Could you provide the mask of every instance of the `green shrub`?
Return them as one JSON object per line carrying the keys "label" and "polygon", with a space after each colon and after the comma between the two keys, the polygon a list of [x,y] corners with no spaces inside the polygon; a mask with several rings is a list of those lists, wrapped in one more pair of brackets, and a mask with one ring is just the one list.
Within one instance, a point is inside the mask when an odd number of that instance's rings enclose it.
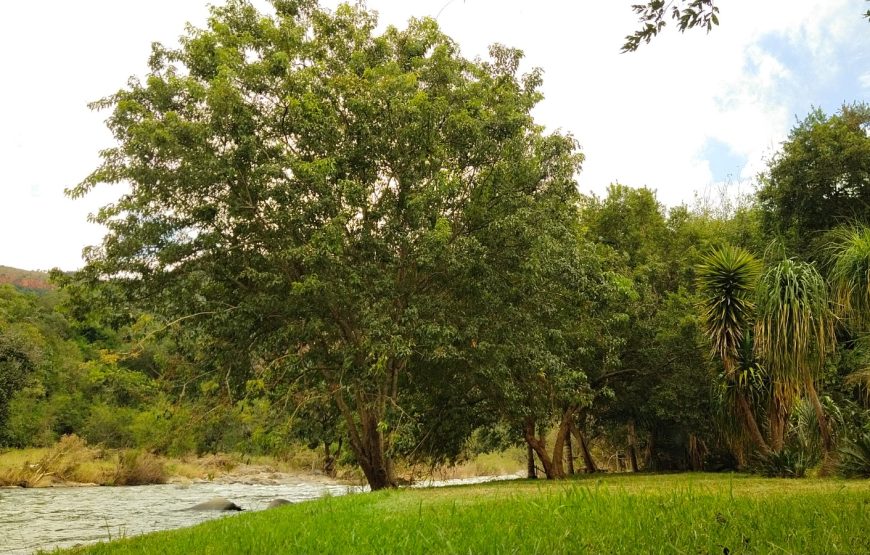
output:
{"label": "green shrub", "polygon": [[82,429],[89,412],[90,399],[85,398],[84,394],[80,391],[76,391],[72,393],[65,393],[57,394],[50,398],[50,404],[52,416],[52,427],[55,433],[59,435],[67,435],[79,433]]}
{"label": "green shrub", "polygon": [[14,396],[10,403],[6,430],[4,432],[4,442],[9,446],[21,448],[30,446],[37,447],[46,447],[52,445],[57,441],[58,437],[53,428],[53,419],[50,404],[36,392],[25,390]]}
{"label": "green shrub", "polygon": [[855,440],[844,440],[839,450],[839,470],[842,475],[849,477],[857,477],[870,478],[870,432],[861,433]]}
{"label": "green shrub", "polygon": [[132,419],[131,430],[136,446],[155,453],[172,456],[179,456],[195,452],[197,447],[197,430],[191,423],[194,418],[194,414],[184,406],[173,406],[166,402],[159,402],[147,410],[139,413]]}
{"label": "green shrub", "polygon": [[766,456],[760,457],[755,466],[755,471],[766,477],[795,478],[800,478],[805,476],[807,468],[812,465],[812,461],[801,451],[796,449],[785,448],[777,452],[773,452]]}
{"label": "green shrub", "polygon": [[134,439],[131,424],[136,413],[134,409],[99,404],[92,407],[89,415],[82,429],[82,435],[92,445],[100,444],[110,448],[133,447]]}

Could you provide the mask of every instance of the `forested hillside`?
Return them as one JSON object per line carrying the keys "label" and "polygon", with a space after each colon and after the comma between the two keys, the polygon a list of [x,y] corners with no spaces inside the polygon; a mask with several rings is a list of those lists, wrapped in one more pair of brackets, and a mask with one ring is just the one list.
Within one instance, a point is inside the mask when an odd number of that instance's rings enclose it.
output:
{"label": "forested hillside", "polygon": [[0,265],[0,285],[9,284],[14,286],[20,289],[36,291],[45,291],[52,288],[47,272],[31,271],[14,268]]}

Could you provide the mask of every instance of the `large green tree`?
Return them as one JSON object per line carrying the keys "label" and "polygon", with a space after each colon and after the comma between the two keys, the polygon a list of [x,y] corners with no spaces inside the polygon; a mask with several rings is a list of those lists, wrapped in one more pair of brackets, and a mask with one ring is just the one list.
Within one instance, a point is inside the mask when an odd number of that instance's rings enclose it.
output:
{"label": "large green tree", "polygon": [[[861,226],[845,226],[834,230],[829,235],[829,242],[826,248],[826,254],[828,269],[827,275],[831,285],[835,311],[852,335],[846,342],[850,348],[860,345],[866,337],[867,332],[870,327],[870,228]],[[851,373],[846,379],[847,383],[859,383],[870,389],[870,368],[862,367]]]}
{"label": "large green tree", "polygon": [[[391,460],[403,442],[397,431],[418,428],[406,421],[437,409],[434,395],[419,394],[421,385],[462,383],[478,369],[472,353],[487,319],[473,309],[477,276],[503,280],[503,260],[534,247],[571,218],[576,191],[573,176],[580,162],[573,139],[543,133],[529,113],[541,97],[539,70],[518,77],[519,51],[493,46],[489,62],[466,61],[432,19],[412,20],[404,31],[393,27],[378,35],[373,13],[343,4],[333,14],[310,0],[273,0],[275,16],[265,16],[243,0],[213,10],[206,29],[189,28],[177,50],[154,45],[149,74],[93,106],[113,110],[107,122],[118,144],[102,152],[103,164],[70,193],[80,197],[101,183],[127,183],[130,189],[94,217],[109,230],[101,246],[88,250],[82,278],[115,281],[132,298],[199,333],[212,351],[228,353],[219,360],[228,381],[266,364],[279,364],[331,396],[346,427],[349,445],[373,489],[394,485]],[[513,241],[516,232],[533,240]]]}
{"label": "large green tree", "polygon": [[606,198],[588,198],[583,211],[583,222],[588,228],[588,235],[611,250],[613,267],[629,285],[633,295],[608,307],[610,317],[619,327],[609,326],[614,337],[610,348],[601,350],[600,363],[589,371],[591,384],[596,385],[596,402],[590,414],[611,431],[611,441],[625,446],[629,465],[636,470],[645,461],[648,468],[702,468],[706,444],[712,450],[716,441],[710,409],[711,376],[701,325],[690,307],[696,305],[694,268],[711,241],[720,239],[714,220],[680,206],[668,210],[656,200],[654,191],[616,184],[610,186]]}
{"label": "large green tree", "polygon": [[817,108],[792,129],[780,152],[775,155],[761,178],[758,200],[762,210],[762,225],[768,234],[781,237],[792,252],[810,256],[822,233],[839,225],[855,221],[867,224],[870,220],[870,119],[870,105],[858,103],[843,106],[837,114],[829,116]]}

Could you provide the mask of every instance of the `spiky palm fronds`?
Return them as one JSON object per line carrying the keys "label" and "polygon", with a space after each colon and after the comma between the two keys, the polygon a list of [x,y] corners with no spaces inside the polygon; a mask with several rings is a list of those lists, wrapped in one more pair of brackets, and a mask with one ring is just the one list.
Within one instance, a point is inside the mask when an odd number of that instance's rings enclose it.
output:
{"label": "spiky palm fronds", "polygon": [[857,477],[870,478],[870,432],[865,432],[853,440],[845,442],[840,449],[840,470],[843,475],[847,477]]}
{"label": "spiky palm fronds", "polygon": [[813,459],[798,449],[784,448],[782,450],[773,452],[765,456],[759,458],[755,466],[757,471],[766,477],[793,478],[800,478],[805,476],[807,468],[813,464]]}
{"label": "spiky palm fronds", "polygon": [[821,452],[821,436],[816,413],[812,404],[808,400],[804,399],[797,403],[792,414],[792,424],[794,429],[797,433],[797,438],[803,450],[818,456]]}
{"label": "spiky palm fronds", "polygon": [[[813,457],[819,457],[823,452],[823,438],[820,432],[820,425],[818,421],[818,415],[811,401],[806,398],[797,403],[791,416],[793,428],[802,449]],[[831,398],[826,396],[820,399],[827,415],[828,424],[836,437],[845,426],[844,417],[842,411]]]}
{"label": "spiky palm fronds", "polygon": [[706,333],[710,337],[714,354],[722,360],[727,375],[732,379],[738,364],[740,346],[752,322],[754,307],[753,299],[755,284],[761,269],[760,261],[742,248],[731,246],[724,246],[707,255],[698,269],[698,282],[702,297],[702,309]]}
{"label": "spiky palm fronds", "polygon": [[758,318],[755,325],[756,337],[756,349],[775,381],[785,384],[789,382],[799,384],[809,379],[822,364],[826,354],[834,344],[833,315],[829,305],[827,284],[812,264],[792,259],[784,259],[763,274],[759,283],[757,302]]}
{"label": "spiky palm fronds", "polygon": [[826,249],[829,276],[837,309],[841,316],[853,325],[858,331],[865,331],[870,323],[870,228],[857,226],[837,228],[829,234],[829,242]]}

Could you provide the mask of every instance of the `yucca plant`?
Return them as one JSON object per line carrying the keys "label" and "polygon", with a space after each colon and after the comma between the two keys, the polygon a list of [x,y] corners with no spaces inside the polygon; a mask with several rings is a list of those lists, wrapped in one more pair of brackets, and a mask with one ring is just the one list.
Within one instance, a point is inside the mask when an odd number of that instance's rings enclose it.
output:
{"label": "yucca plant", "polygon": [[[835,317],[830,309],[827,284],[812,264],[792,259],[783,259],[765,272],[759,281],[757,301],[758,317],[755,324],[756,351],[765,363],[773,383],[776,413],[771,415],[771,420],[786,421],[790,407],[803,391],[814,406],[821,433],[824,453],[829,453],[832,447],[832,438],[815,386],[816,374],[823,365],[825,356],[835,343],[833,322]],[[779,451],[783,442],[783,427],[774,427],[774,448]]]}
{"label": "yucca plant", "polygon": [[746,394],[745,384],[741,384],[741,366],[746,367],[748,361],[741,362],[741,347],[745,345],[753,323],[755,285],[761,269],[761,263],[748,252],[738,247],[727,245],[715,250],[705,257],[698,269],[698,284],[702,299],[702,312],[705,330],[711,341],[713,354],[722,361],[726,382],[732,386],[729,392],[744,429],[758,449],[765,453],[770,450],[761,433]]}
{"label": "yucca plant", "polygon": [[849,322],[856,330],[866,330],[870,321],[870,228],[853,226],[836,229],[829,234],[829,241],[826,251],[828,266],[828,273],[832,288],[835,304],[841,316]]}
{"label": "yucca plant", "polygon": [[698,278],[702,299],[702,310],[706,331],[711,340],[714,352],[722,361],[727,374],[735,372],[740,346],[751,325],[753,317],[755,284],[761,269],[761,264],[753,255],[741,248],[728,245],[714,251],[704,258],[698,269]]}

